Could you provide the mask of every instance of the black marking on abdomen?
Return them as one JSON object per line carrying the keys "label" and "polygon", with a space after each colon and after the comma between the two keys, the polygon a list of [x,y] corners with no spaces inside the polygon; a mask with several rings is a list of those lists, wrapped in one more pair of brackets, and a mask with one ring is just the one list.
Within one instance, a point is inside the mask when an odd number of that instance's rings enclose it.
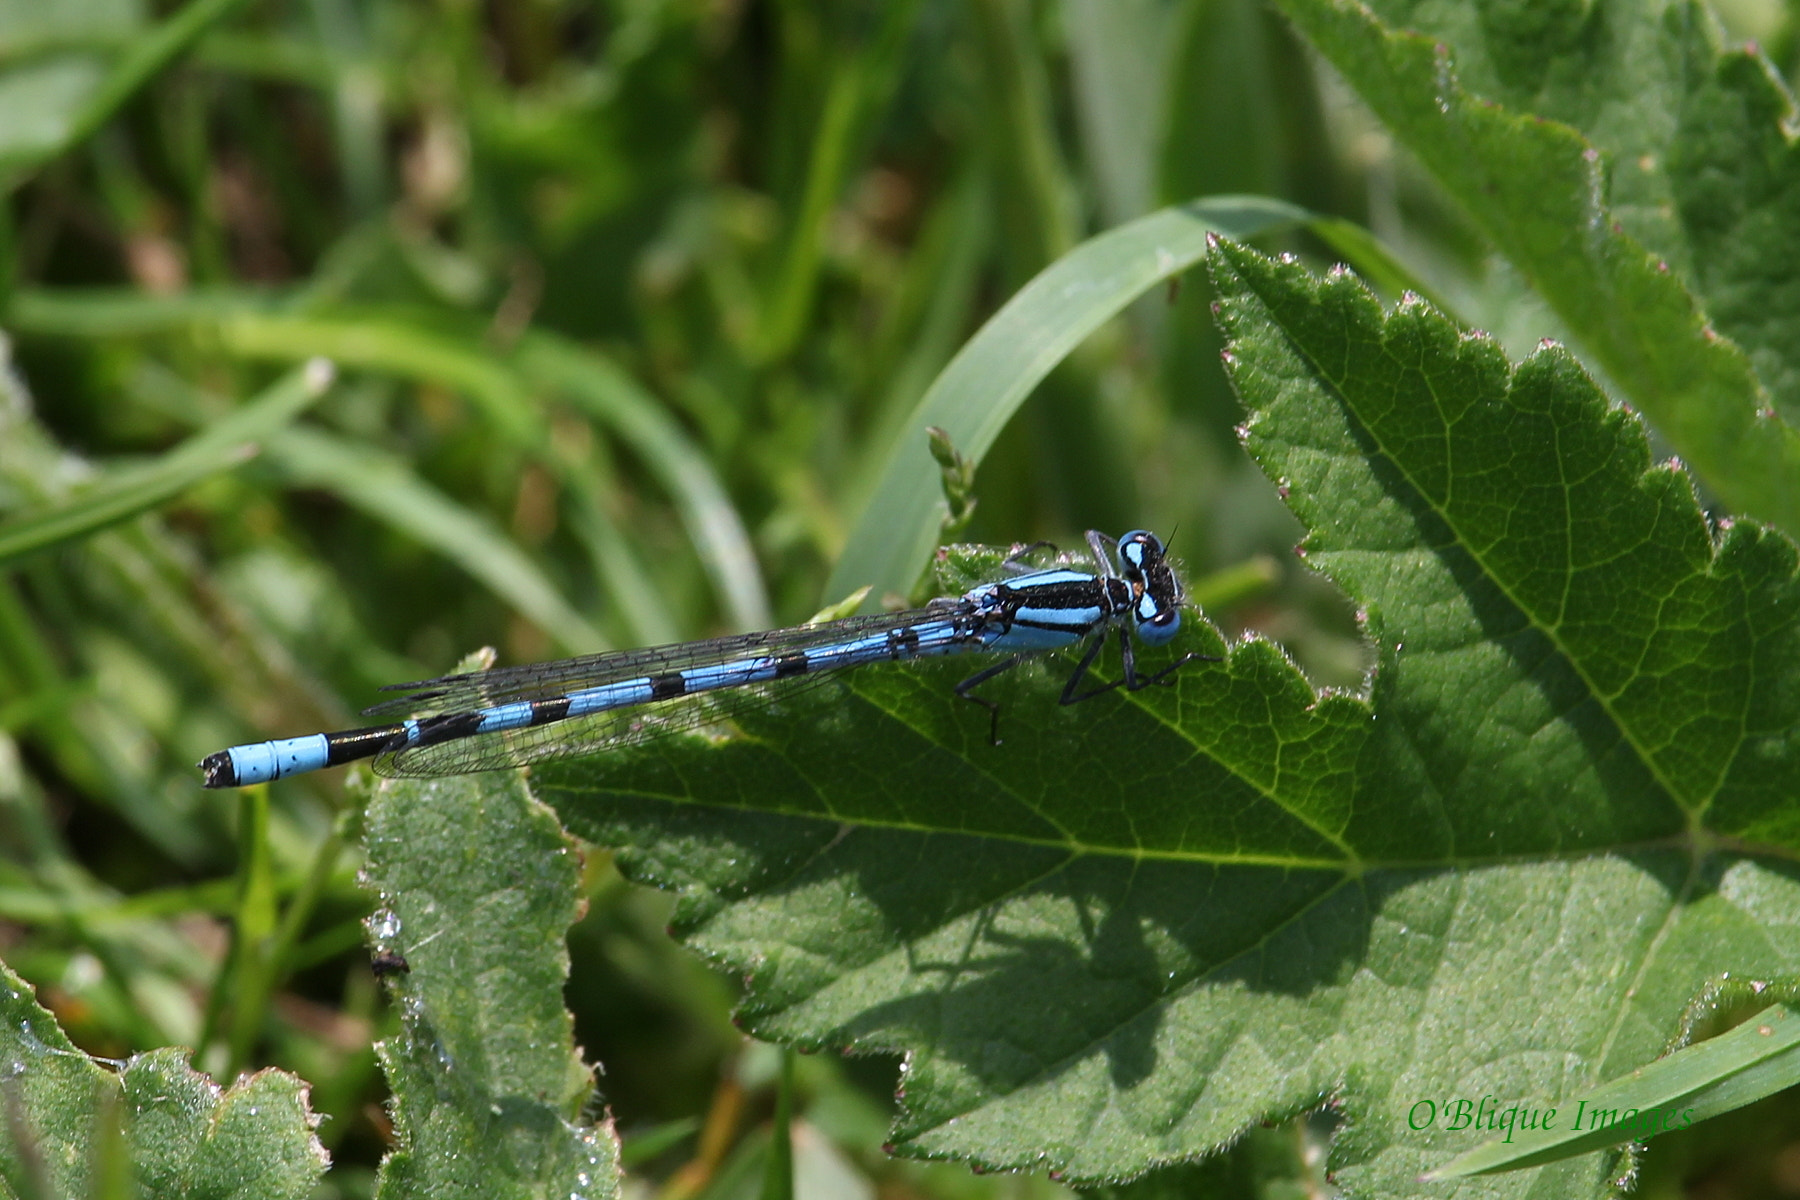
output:
{"label": "black marking on abdomen", "polygon": [[652,676],[649,680],[652,701],[677,697],[687,694],[687,681],[680,672]]}
{"label": "black marking on abdomen", "polygon": [[777,679],[790,677],[806,673],[810,667],[810,661],[804,653],[792,653],[778,657],[775,661],[775,675]]}
{"label": "black marking on abdomen", "polygon": [[530,724],[534,726],[546,724],[561,720],[567,716],[571,701],[568,696],[531,701],[532,714]]}
{"label": "black marking on abdomen", "polygon": [[889,656],[897,659],[917,653],[920,639],[916,628],[908,626],[888,632],[887,636]]}
{"label": "black marking on abdomen", "polygon": [[404,737],[404,727],[396,724],[387,726],[340,732],[327,735],[327,754],[325,766],[334,766],[370,757],[383,751],[396,739]]}
{"label": "black marking on abdomen", "polygon": [[423,747],[470,736],[478,732],[483,715],[479,710],[418,719],[416,736],[409,744],[414,747]]}

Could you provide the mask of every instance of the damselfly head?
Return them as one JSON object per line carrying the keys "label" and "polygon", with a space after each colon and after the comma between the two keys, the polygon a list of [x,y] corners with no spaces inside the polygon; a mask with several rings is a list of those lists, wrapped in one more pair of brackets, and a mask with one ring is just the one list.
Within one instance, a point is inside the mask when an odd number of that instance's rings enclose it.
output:
{"label": "damselfly head", "polygon": [[1179,580],[1168,563],[1164,544],[1153,534],[1144,530],[1130,532],[1118,541],[1118,552],[1122,577],[1132,585],[1135,595],[1134,613],[1137,636],[1149,645],[1161,644],[1173,638],[1179,630],[1183,590]]}

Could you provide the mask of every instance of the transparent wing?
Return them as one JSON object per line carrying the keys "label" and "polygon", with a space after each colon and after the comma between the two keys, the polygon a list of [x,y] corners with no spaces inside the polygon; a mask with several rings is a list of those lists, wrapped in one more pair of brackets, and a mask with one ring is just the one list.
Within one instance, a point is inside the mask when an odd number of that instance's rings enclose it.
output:
{"label": "transparent wing", "polygon": [[382,752],[372,763],[378,774],[402,777],[435,777],[521,766],[561,758],[577,757],[636,744],[683,731],[728,722],[734,714],[753,708],[764,708],[776,700],[825,684],[841,674],[841,669],[826,669],[768,684],[728,689],[642,704],[515,730],[477,734],[433,744]]}
{"label": "transparent wing", "polygon": [[[443,677],[392,687],[411,693],[364,710],[366,715],[427,717],[470,712],[518,701],[553,699],[582,689],[757,657],[772,657],[810,650],[942,619],[956,610],[957,600],[943,606],[851,618],[822,624]],[[819,666],[807,672],[766,683],[708,691],[628,706],[523,728],[484,733],[382,752],[373,760],[376,772],[389,776],[431,777],[510,767],[595,753],[690,729],[727,722],[734,714],[819,686],[851,664]],[[981,652],[980,644],[967,644],[954,651]]]}
{"label": "transparent wing", "polygon": [[477,710],[508,702],[555,698],[578,690],[670,672],[715,665],[749,657],[799,652],[943,618],[956,602],[944,606],[868,615],[811,625],[481,671],[385,686],[380,690],[410,693],[364,709],[364,717],[421,717]]}

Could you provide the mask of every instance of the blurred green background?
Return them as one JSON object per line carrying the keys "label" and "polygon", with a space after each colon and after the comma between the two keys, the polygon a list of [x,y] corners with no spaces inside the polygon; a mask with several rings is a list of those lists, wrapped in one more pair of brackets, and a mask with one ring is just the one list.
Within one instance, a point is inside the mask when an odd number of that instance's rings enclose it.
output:
{"label": "blurred green background", "polygon": [[[387,1131],[370,1043],[389,1021],[362,951],[354,818],[341,771],[275,785],[265,801],[200,790],[192,762],[229,742],[349,726],[380,685],[436,673],[484,643],[510,663],[798,621],[833,599],[824,584],[896,444],[936,471],[910,410],[962,342],[1020,285],[1089,235],[1170,203],[1230,192],[1278,197],[1365,225],[1467,317],[1519,348],[1560,331],[1276,15],[1248,0],[591,0],[201,0],[0,1],[0,304],[11,367],[0,396],[0,521],[169,464],[173,449],[323,355],[336,380],[252,460],[213,448],[203,479],[144,517],[8,561],[0,575],[0,955],[32,981],[77,1042],[100,1056],[182,1043],[216,1074],[276,1063],[310,1080],[342,1195],[366,1192]],[[1285,645],[1320,686],[1358,686],[1366,664],[1349,607],[1290,554],[1300,530],[1236,445],[1237,406],[1219,370],[1204,275],[1193,272],[1107,326],[1048,378],[980,466],[968,540],[1002,543],[1153,527],[1223,602],[1208,613],[1231,633],[1257,629]],[[728,1195],[770,1109],[775,1052],[745,1044],[727,1019],[734,988],[665,938],[666,899],[625,885],[595,852],[567,999],[647,1193]],[[1056,1184],[890,1162],[879,1151],[897,1063],[802,1061],[808,1160],[851,1196],[1060,1195]],[[1734,32],[1791,54],[1795,8],[1770,0],[1724,12]],[[1275,1155],[1305,1180],[1318,1122],[1254,1136],[1238,1157]],[[1323,253],[1300,237],[1272,247]]]}

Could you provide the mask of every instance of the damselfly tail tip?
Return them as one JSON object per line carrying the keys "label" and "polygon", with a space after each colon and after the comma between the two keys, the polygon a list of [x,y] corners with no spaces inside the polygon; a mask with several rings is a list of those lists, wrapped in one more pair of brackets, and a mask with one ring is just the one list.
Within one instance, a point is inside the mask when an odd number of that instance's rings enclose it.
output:
{"label": "damselfly tail tip", "polygon": [[234,787],[238,786],[237,773],[229,751],[219,751],[207,756],[197,764],[203,775],[203,786],[210,789]]}

